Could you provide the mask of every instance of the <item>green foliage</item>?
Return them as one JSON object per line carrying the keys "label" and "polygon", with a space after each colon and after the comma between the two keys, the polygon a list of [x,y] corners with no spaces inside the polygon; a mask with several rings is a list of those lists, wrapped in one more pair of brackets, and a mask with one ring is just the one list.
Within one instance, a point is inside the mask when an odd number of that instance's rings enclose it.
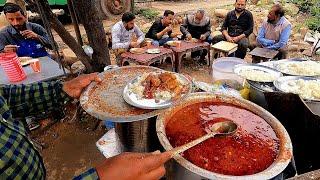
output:
{"label": "green foliage", "polygon": [[320,31],[320,1],[318,0],[292,0],[290,1],[296,4],[297,4],[301,12],[309,13],[311,16],[310,18],[306,20],[306,24],[309,28],[310,29],[316,31]]}
{"label": "green foliage", "polygon": [[140,9],[136,10],[135,14],[138,15],[138,14],[143,16],[148,19],[153,20],[157,17],[158,17],[159,14],[160,13],[154,10],[149,8],[144,8],[146,9]]}
{"label": "green foliage", "polygon": [[291,0],[292,3],[297,4],[300,10],[300,11],[305,12],[310,12],[310,8],[316,3],[316,0]]}
{"label": "green foliage", "polygon": [[310,29],[315,31],[319,31],[320,33],[320,18],[318,17],[319,18],[315,17],[310,17],[312,18],[307,19],[306,23],[309,28]]}

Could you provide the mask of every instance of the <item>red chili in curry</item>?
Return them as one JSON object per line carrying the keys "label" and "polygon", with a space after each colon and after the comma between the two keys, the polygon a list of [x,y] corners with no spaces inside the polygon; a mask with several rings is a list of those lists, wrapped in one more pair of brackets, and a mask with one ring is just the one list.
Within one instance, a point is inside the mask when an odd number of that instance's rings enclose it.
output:
{"label": "red chili in curry", "polygon": [[262,171],[266,169],[273,163],[277,156],[279,151],[279,140],[272,128],[265,120],[250,111],[230,104],[209,102],[190,105],[180,110],[173,115],[166,126],[166,133],[169,140],[173,147],[177,147],[193,140],[206,134],[205,129],[211,124],[224,119],[229,119],[238,124],[238,130],[234,135],[225,137],[214,137],[186,151],[182,154],[187,160],[200,167],[216,173],[239,176],[244,175],[251,175]]}

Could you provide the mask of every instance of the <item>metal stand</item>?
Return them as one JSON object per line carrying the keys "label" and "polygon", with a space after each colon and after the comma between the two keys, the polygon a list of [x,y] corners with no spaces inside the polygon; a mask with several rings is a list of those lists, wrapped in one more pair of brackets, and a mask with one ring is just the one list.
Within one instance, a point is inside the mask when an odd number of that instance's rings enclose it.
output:
{"label": "metal stand", "polygon": [[122,123],[116,123],[116,132],[118,135],[121,142],[124,147],[124,151],[137,152],[152,152],[160,149],[162,147],[161,146],[157,137],[156,132],[156,117],[153,117],[148,119],[139,121]]}

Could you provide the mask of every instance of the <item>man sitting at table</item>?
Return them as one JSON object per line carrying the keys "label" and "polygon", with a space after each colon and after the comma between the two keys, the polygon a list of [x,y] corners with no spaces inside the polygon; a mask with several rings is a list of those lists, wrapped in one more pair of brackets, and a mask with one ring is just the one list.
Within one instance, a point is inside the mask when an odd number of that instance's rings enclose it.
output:
{"label": "man sitting at table", "polygon": [[291,24],[284,16],[285,11],[284,10],[280,4],[275,4],[277,5],[272,6],[267,18],[269,18],[264,22],[259,30],[257,37],[257,42],[260,47],[266,48],[279,51],[279,54],[276,56],[281,59],[285,59],[287,55],[286,46],[288,42],[291,32],[291,28],[292,28]]}
{"label": "man sitting at table", "polygon": [[161,46],[165,44],[167,42],[171,40],[179,34],[172,33],[172,29],[171,24],[174,18],[174,12],[170,10],[165,10],[163,17],[162,17],[154,22],[150,28],[146,35],[146,38],[150,38],[154,40],[153,41],[152,44],[156,46]]}
{"label": "man sitting at table", "polygon": [[135,16],[132,12],[127,12],[122,15],[122,20],[116,23],[112,28],[112,49],[114,49],[118,60],[121,57],[117,57],[120,55],[128,49],[131,48],[139,47],[140,45],[144,40],[144,35],[143,33],[135,23],[134,20],[135,20]]}
{"label": "man sitting at table", "polygon": [[50,40],[49,39],[47,33],[43,27],[35,23],[27,22],[27,18],[25,13],[19,5],[11,3],[6,3],[3,9],[6,18],[10,25],[3,28],[0,32],[0,52],[16,52],[18,56],[27,56],[35,58],[37,57],[48,56],[48,53],[44,47],[51,48]]}
{"label": "man sitting at table", "polygon": [[[194,13],[194,14],[186,16],[186,19],[185,17],[182,26],[181,24],[180,30],[183,34],[183,39],[192,40],[192,38],[200,39],[201,41],[205,41],[209,43],[211,43],[212,39],[211,34],[211,24],[210,19],[209,17],[205,15],[205,11],[201,9]],[[198,51],[191,54],[192,59],[200,56],[200,61],[204,61],[206,54],[207,56],[207,50],[203,50],[202,52]]]}
{"label": "man sitting at table", "polygon": [[230,11],[227,15],[222,26],[222,35],[217,36],[213,38],[213,44],[214,44],[220,41],[226,41],[238,44],[238,48],[236,52],[235,51],[235,56],[243,59],[246,55],[247,49],[249,46],[248,36],[253,32],[253,25],[254,25],[252,13],[249,11],[245,9],[246,5],[246,0],[236,0],[235,5],[235,10]]}
{"label": "man sitting at table", "polygon": [[[39,180],[46,179],[46,172],[44,163],[40,153],[35,147],[29,137],[24,124],[14,117],[28,116],[30,114],[37,114],[42,111],[49,111],[56,107],[64,106],[65,102],[74,98],[79,98],[81,93],[93,80],[99,83],[101,80],[95,72],[94,74],[81,75],[76,78],[63,83],[59,81],[41,82],[29,85],[8,85],[0,86],[0,175],[1,179],[32,179]],[[171,158],[172,152],[167,152],[163,153],[157,152],[152,153],[124,153],[117,156],[106,159],[99,165],[86,171],[73,179],[77,180],[84,179],[101,180],[105,179],[109,180],[118,179],[160,179],[165,173],[164,163]]]}

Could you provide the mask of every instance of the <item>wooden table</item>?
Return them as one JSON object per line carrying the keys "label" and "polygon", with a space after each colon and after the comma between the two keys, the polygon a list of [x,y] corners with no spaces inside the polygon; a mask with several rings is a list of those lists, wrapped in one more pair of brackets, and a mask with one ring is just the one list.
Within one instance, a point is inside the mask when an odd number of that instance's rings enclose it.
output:
{"label": "wooden table", "polygon": [[[5,73],[2,67],[0,65],[0,85],[11,84],[30,84],[43,81],[47,81],[64,75],[63,69],[59,67],[59,64],[55,61],[48,57],[43,57],[39,58],[40,60],[41,70],[40,74],[33,71],[30,65],[23,67],[24,70],[27,76],[24,80],[17,82],[10,82]],[[69,73],[68,69],[67,71],[66,69],[66,73]]]}
{"label": "wooden table", "polygon": [[265,48],[263,48],[257,47],[248,54],[252,55],[253,63],[259,63],[262,61],[260,60],[265,61],[272,59],[277,56],[277,54],[280,52],[276,50],[273,50]]}
{"label": "wooden table", "polygon": [[[172,50],[167,48],[159,47],[151,47],[160,49],[160,53],[158,54],[149,54],[145,52],[146,53],[140,54],[134,54],[130,52],[126,52],[122,54],[121,55],[121,66],[124,66],[127,62],[127,64],[134,63],[140,65],[144,65],[149,66],[153,63],[158,62],[162,63],[168,58],[170,58],[172,66],[172,71],[176,70],[175,69],[174,67],[175,62],[175,58]],[[147,47],[145,47],[143,48],[147,50]]]}
{"label": "wooden table", "polygon": [[175,55],[175,61],[176,59],[175,67],[175,71],[178,72],[180,71],[181,67],[181,62],[182,58],[186,53],[198,51],[200,50],[204,50],[204,49],[208,51],[207,55],[208,57],[208,63],[210,67],[210,44],[206,42],[191,42],[181,41],[181,46],[179,47],[172,46],[170,47],[173,51]]}

